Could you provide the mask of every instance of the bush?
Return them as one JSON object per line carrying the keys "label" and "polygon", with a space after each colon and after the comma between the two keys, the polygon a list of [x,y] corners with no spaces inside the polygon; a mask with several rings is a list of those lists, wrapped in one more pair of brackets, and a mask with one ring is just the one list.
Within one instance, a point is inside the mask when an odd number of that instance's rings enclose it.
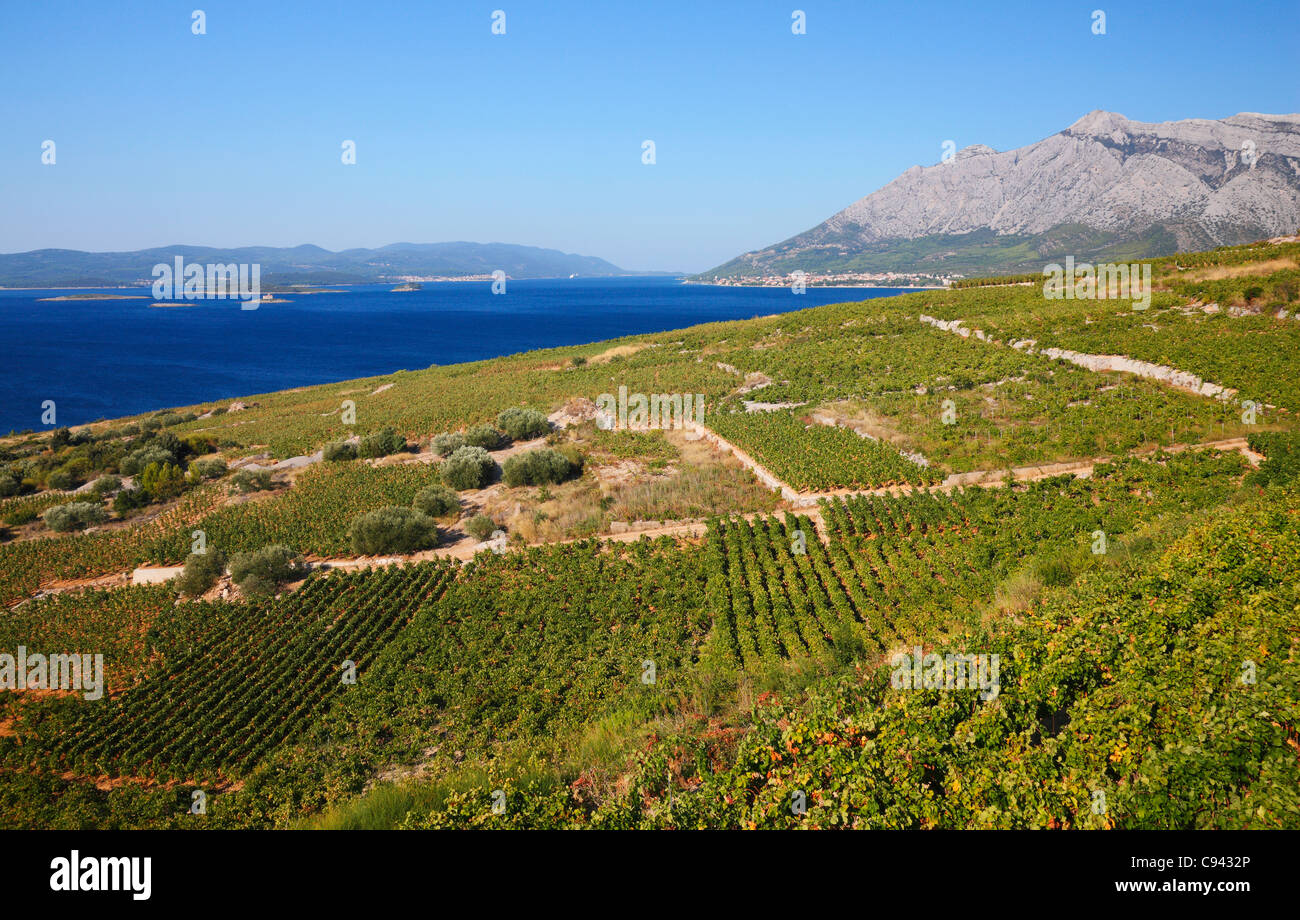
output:
{"label": "bush", "polygon": [[153,462],[160,465],[176,463],[177,458],[175,454],[163,447],[151,444],[134,450],[123,459],[119,467],[121,472],[126,475],[136,475]]}
{"label": "bush", "polygon": [[503,469],[503,480],[507,486],[532,485],[540,485],[548,483],[559,483],[573,474],[575,467],[568,457],[556,450],[547,448],[541,448],[512,456],[506,460]]}
{"label": "bush", "polygon": [[270,470],[260,470],[240,469],[231,477],[230,484],[237,491],[245,494],[257,491],[264,491],[273,488]]}
{"label": "bush", "polygon": [[454,451],[449,457],[440,464],[439,471],[442,481],[448,486],[459,491],[480,488],[485,485],[495,464],[485,449],[479,447],[463,446]]}
{"label": "bush", "polygon": [[456,450],[466,444],[464,433],[440,433],[431,440],[431,450],[436,454],[443,457],[448,456]]}
{"label": "bush", "polygon": [[4,473],[0,475],[0,498],[9,497],[17,494],[21,487],[21,481],[11,473]]}
{"label": "bush", "polygon": [[387,426],[379,431],[365,436],[361,439],[357,449],[358,457],[371,458],[386,456],[406,449],[406,439],[391,426]]}
{"label": "bush", "polygon": [[120,490],[114,497],[112,507],[117,514],[123,515],[132,510],[148,505],[152,499],[148,492],[140,488],[133,488]]}
{"label": "bush", "polygon": [[357,458],[357,447],[346,440],[338,440],[326,444],[322,451],[323,459],[328,462],[345,462]]}
{"label": "bush", "polygon": [[225,569],[225,555],[215,548],[201,554],[193,552],[186,560],[183,571],[174,583],[181,594],[192,597],[197,597],[212,588]]}
{"label": "bush", "polygon": [[228,471],[227,463],[220,459],[214,459],[192,461],[188,470],[189,478],[193,481],[218,479]]}
{"label": "bush", "polygon": [[45,483],[49,489],[62,491],[71,489],[77,484],[71,474],[62,469],[56,469],[49,474]]}
{"label": "bush", "polygon": [[139,475],[139,486],[155,498],[163,499],[177,496],[185,489],[185,477],[179,466],[170,463],[161,465],[156,463],[150,463]]}
{"label": "bush", "polygon": [[487,424],[481,424],[469,428],[465,433],[463,439],[465,444],[483,448],[488,451],[499,449],[504,441],[503,433],[491,425]]}
{"label": "bush", "polygon": [[463,525],[466,532],[480,542],[486,541],[495,532],[501,529],[492,518],[484,514],[479,514],[468,519]]}
{"label": "bush", "polygon": [[112,474],[106,474],[96,479],[92,487],[91,491],[98,496],[102,496],[119,491],[122,486],[122,481],[120,477]]}
{"label": "bush", "polygon": [[395,506],[389,506],[365,513],[355,519],[348,532],[353,551],[361,555],[375,555],[385,553],[409,553],[438,546],[438,533],[436,524],[432,518],[417,509]]}
{"label": "bush", "polygon": [[441,485],[431,485],[418,492],[414,498],[413,507],[431,517],[442,517],[460,509],[460,501],[455,491]]}
{"label": "bush", "polygon": [[46,510],[43,515],[44,522],[51,529],[58,532],[68,532],[81,529],[89,525],[102,523],[106,518],[106,513],[100,505],[87,502],[74,502],[55,506]]}
{"label": "bush", "polygon": [[274,594],[280,585],[304,576],[307,570],[300,557],[289,547],[282,545],[271,545],[256,551],[237,554],[230,561],[230,571],[233,582],[246,594],[254,596],[268,596]]}
{"label": "bush", "polygon": [[515,407],[503,411],[497,416],[496,425],[514,440],[527,440],[547,434],[551,429],[550,423],[543,414],[535,410],[521,407]]}

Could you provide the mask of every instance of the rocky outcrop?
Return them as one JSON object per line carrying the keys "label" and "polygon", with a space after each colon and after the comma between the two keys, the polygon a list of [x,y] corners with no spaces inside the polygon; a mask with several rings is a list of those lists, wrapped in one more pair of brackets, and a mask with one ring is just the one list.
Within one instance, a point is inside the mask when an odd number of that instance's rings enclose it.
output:
{"label": "rocky outcrop", "polygon": [[[1001,152],[976,144],[933,166],[914,166],[877,191],[857,201],[814,228],[770,248],[745,254],[713,273],[764,274],[774,267],[785,273],[803,257],[810,267],[830,271],[862,254],[889,252],[889,243],[979,232],[1030,236],[1055,232],[1062,252],[1089,257],[1088,246],[1153,235],[1184,251],[1294,233],[1300,225],[1300,115],[1244,113],[1220,120],[1194,119],[1160,123],[1140,123],[1111,112],[1093,111],[1059,133],[1027,146]],[[1082,227],[1106,236],[1092,241],[1060,229]],[[892,266],[900,270],[923,270],[943,261],[936,253],[928,265]]]}

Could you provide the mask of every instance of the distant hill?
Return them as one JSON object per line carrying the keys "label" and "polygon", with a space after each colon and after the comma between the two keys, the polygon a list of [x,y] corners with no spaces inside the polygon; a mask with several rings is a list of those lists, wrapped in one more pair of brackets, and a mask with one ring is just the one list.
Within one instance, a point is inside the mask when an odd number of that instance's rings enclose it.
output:
{"label": "distant hill", "polygon": [[1115,113],[1094,111],[1064,130],[1034,144],[1000,153],[984,145],[968,146],[947,161],[929,167],[913,166],[893,181],[808,231],[766,248],[750,252],[695,277],[699,280],[784,275],[793,272],[909,272],[962,275],[1033,271],[1066,255],[1107,261],[1143,257],[1242,243],[1294,232],[1300,227],[1300,115],[1241,114],[1221,120],[1194,119],[1162,123],[1138,123]]}
{"label": "distant hill", "polygon": [[128,252],[88,252],[58,248],[0,255],[0,287],[107,287],[152,282],[155,264],[171,264],[178,255],[187,263],[244,263],[261,265],[263,286],[299,283],[332,284],[389,282],[408,277],[450,277],[490,274],[499,269],[514,279],[578,276],[634,275],[602,259],[529,246],[496,243],[449,242],[424,244],[398,243],[375,249],[350,249],[335,253],[317,246],[220,248],[180,245]]}

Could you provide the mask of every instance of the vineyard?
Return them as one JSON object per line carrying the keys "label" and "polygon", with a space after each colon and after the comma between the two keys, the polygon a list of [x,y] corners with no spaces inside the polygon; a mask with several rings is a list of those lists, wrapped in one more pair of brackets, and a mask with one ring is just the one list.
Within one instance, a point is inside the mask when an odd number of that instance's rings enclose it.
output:
{"label": "vineyard", "polygon": [[899,484],[922,485],[940,481],[943,476],[906,458],[888,444],[862,437],[844,428],[802,423],[793,413],[777,411],[769,413],[736,413],[713,415],[708,424],[721,436],[747,452],[779,478],[800,490],[823,491],[842,487],[865,488]]}
{"label": "vineyard", "polygon": [[[1040,285],[969,285],[249,397],[212,405],[0,440],[0,653],[103,654],[107,691],[100,701],[34,686],[0,694],[0,825],[7,827],[639,827],[1094,828],[1299,827],[1300,485],[1296,243],[1156,258],[1152,304],[1044,299]],[[388,426],[420,446],[520,405],[565,422],[545,437],[572,464],[566,480],[488,481],[435,503],[446,540],[432,563],[399,547],[352,571],[350,529],[362,513],[411,506],[440,470],[409,456],[237,472],[247,461],[299,455]],[[704,425],[802,496],[764,484],[710,437],[597,429],[592,402],[619,391],[705,396]],[[894,684],[892,660],[916,652],[999,657],[999,693]],[[1240,391],[1220,400],[1134,373],[1091,370],[1042,355],[1049,346],[1168,365]],[[185,563],[199,530],[214,556],[194,556],[184,582],[129,585],[133,568]],[[71,535],[40,519],[46,509],[87,498],[99,502]],[[308,575],[272,565],[297,553],[334,560],[339,570]],[[459,537],[480,524],[509,538],[488,548]],[[187,813],[194,787],[212,793],[206,815]],[[1208,442],[1243,437],[1250,451],[1215,450]],[[126,480],[151,470],[144,500]]]}
{"label": "vineyard", "polygon": [[159,663],[146,679],[97,709],[93,703],[70,701],[43,711],[23,710],[17,731],[45,750],[44,767],[94,776],[144,775],[164,779],[230,779],[243,774],[318,717],[336,696],[347,692],[345,661],[354,664],[357,685],[365,680],[368,667],[423,603],[436,598],[455,574],[447,563],[425,563],[414,566],[311,578],[300,591],[263,605],[190,604],[156,623],[148,636]]}
{"label": "vineyard", "polygon": [[1047,578],[1059,578],[1071,567],[1091,566],[1097,531],[1114,541],[1160,515],[1191,512],[1215,504],[1228,477],[1245,475],[1245,464],[1237,454],[1178,454],[1159,461],[1131,461],[1098,467],[1089,479],[1042,480],[1017,489],[972,489],[945,495],[920,492],[899,497],[859,496],[820,502],[828,538],[824,544],[809,517],[719,521],[710,528],[707,541],[710,577],[706,591],[715,626],[715,641],[739,664],[756,673],[786,659],[826,656],[837,640],[878,655],[897,645],[973,625],[997,584],[1035,556]]}

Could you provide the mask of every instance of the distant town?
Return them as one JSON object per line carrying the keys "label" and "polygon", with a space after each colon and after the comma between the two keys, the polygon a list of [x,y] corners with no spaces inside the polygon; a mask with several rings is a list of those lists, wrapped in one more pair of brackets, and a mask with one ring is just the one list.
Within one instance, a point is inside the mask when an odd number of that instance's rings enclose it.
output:
{"label": "distant town", "polygon": [[[865,273],[840,272],[834,273],[820,273],[804,272],[802,278],[804,285],[810,287],[826,286],[831,287],[871,287],[875,286],[899,288],[909,287],[924,288],[946,287],[965,276],[956,273],[944,274],[903,273],[893,272]],[[793,285],[799,280],[794,272],[783,275],[731,276],[687,282],[727,286],[756,286],[785,287]]]}

